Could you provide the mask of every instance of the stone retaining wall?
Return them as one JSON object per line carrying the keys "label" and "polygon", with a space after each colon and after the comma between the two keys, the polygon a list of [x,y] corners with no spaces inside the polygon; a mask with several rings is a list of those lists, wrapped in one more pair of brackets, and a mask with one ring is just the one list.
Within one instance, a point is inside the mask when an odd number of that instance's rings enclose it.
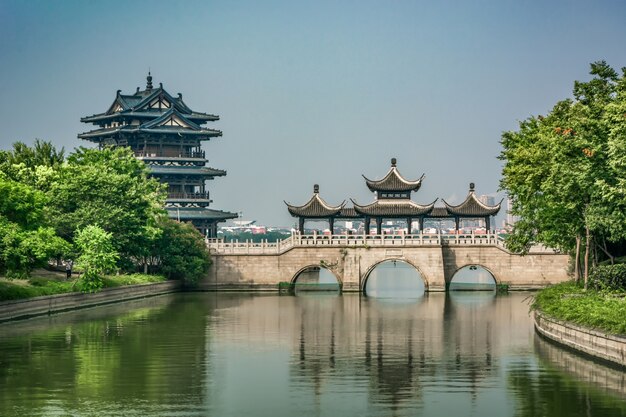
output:
{"label": "stone retaining wall", "polygon": [[626,367],[626,338],[586,328],[548,317],[537,310],[534,315],[535,323],[535,328],[539,334],[551,340],[563,345],[597,358],[617,364]]}
{"label": "stone retaining wall", "polygon": [[0,302],[0,322],[31,317],[82,308],[153,296],[178,291],[181,286],[181,281],[165,281],[167,282],[123,286],[101,290],[100,292],[88,294],[84,293],[71,293],[45,296],[13,301]]}

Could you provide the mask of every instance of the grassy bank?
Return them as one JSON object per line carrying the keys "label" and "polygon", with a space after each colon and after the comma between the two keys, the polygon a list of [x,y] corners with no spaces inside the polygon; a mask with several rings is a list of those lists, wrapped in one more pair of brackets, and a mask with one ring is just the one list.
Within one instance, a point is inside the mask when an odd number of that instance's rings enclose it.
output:
{"label": "grassy bank", "polygon": [[[14,300],[49,295],[83,291],[80,279],[65,280],[65,274],[55,274],[48,271],[43,271],[39,272],[35,271],[30,279],[26,280],[8,280],[4,278],[0,278],[0,301]],[[162,282],[166,280],[162,275],[130,274],[128,275],[113,275],[104,277],[104,287],[107,288],[129,285]]]}
{"label": "grassy bank", "polygon": [[538,292],[533,303],[533,307],[554,318],[618,335],[626,335],[626,292],[607,292],[591,290],[586,291],[580,286],[573,282],[565,282],[544,289]]}

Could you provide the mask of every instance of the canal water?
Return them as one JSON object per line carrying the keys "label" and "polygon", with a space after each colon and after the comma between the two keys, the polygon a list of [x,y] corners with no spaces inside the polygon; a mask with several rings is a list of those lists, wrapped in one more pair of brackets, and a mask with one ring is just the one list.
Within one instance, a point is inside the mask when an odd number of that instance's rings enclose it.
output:
{"label": "canal water", "polygon": [[528,311],[529,293],[516,293],[502,296],[489,292],[430,293],[416,299],[377,299],[348,294],[306,292],[296,295],[190,293],[170,295],[0,325],[0,416],[263,416],[280,417],[333,416],[626,416],[626,373],[572,354],[543,340],[535,334]]}

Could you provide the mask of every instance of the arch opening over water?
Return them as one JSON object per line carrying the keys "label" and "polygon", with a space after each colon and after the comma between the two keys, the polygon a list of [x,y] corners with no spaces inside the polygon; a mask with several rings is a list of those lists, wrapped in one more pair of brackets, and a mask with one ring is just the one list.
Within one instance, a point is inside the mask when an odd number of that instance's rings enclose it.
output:
{"label": "arch opening over water", "polygon": [[456,271],[450,282],[449,287],[449,291],[496,291],[496,282],[495,278],[491,272],[485,268],[479,265],[467,265]]}
{"label": "arch opening over water", "polygon": [[413,265],[401,260],[386,260],[376,265],[365,278],[365,283],[363,289],[365,295],[369,297],[382,298],[419,298],[423,296],[425,291],[425,281],[421,274]]}
{"label": "arch opening over water", "polygon": [[308,266],[298,272],[293,281],[295,292],[312,291],[325,291],[336,292],[340,291],[341,286],[339,281],[333,273],[327,268],[320,266]]}

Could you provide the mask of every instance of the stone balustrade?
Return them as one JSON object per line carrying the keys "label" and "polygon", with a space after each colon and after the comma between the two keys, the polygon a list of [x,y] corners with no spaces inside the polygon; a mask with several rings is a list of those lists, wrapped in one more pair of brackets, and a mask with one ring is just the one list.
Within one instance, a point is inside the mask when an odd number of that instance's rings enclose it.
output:
{"label": "stone balustrade", "polygon": [[[504,248],[504,239],[497,234],[418,234],[376,235],[329,235],[315,234],[309,235],[297,233],[293,233],[289,238],[274,242],[269,242],[265,240],[258,242],[252,242],[251,240],[226,242],[222,239],[207,239],[207,244],[212,253],[219,254],[278,254],[283,253],[295,247],[408,247],[431,246],[454,246],[458,245],[477,246],[496,246]],[[543,252],[542,248],[533,248],[533,252]]]}

